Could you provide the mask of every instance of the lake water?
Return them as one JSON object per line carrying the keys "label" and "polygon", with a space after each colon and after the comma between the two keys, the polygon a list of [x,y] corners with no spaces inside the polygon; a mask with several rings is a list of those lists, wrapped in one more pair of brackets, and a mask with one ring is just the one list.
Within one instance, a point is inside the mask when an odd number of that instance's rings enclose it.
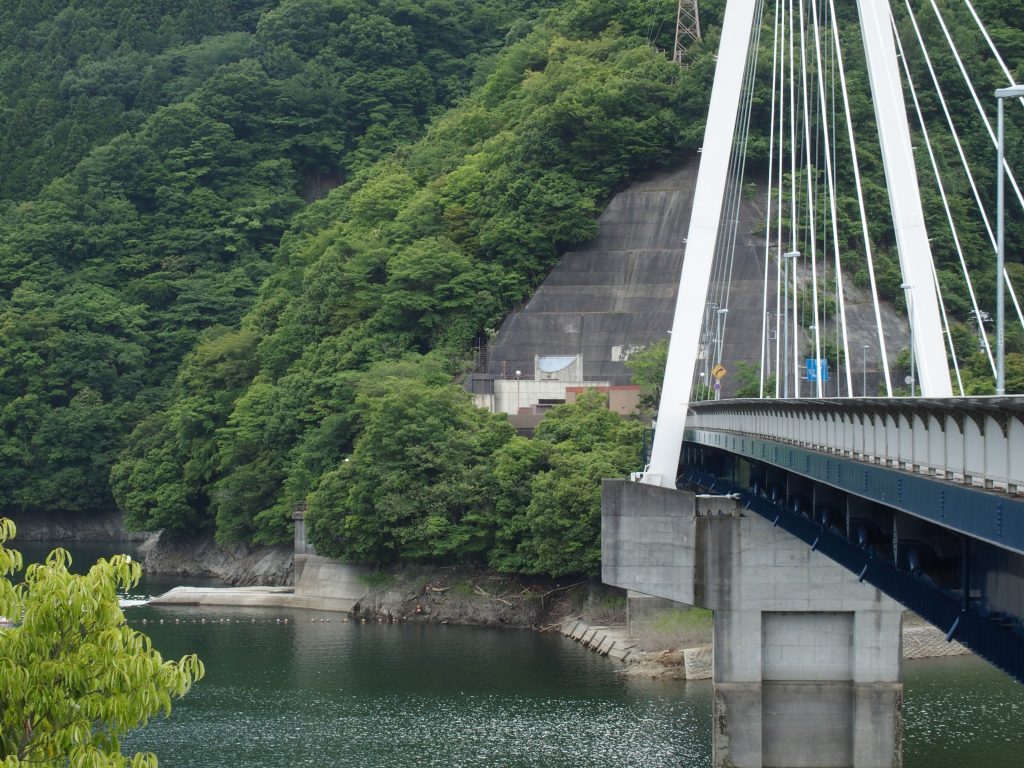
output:
{"label": "lake water", "polygon": [[[616,665],[557,635],[448,626],[358,624],[340,621],[339,615],[285,610],[158,608],[144,605],[125,609],[129,622],[152,637],[157,648],[169,658],[196,651],[205,662],[208,676],[176,704],[171,719],[158,719],[128,739],[128,748],[156,751],[162,766],[276,768],[347,766],[355,768],[493,766],[497,768],[709,767],[711,683],[630,681],[616,673]],[[1024,688],[974,657],[909,662],[905,665],[905,765],[909,768],[997,768],[1024,765]],[[182,580],[151,577],[137,591],[155,594]],[[80,564],[102,553],[102,548],[76,548]],[[27,557],[42,548],[23,546]]]}

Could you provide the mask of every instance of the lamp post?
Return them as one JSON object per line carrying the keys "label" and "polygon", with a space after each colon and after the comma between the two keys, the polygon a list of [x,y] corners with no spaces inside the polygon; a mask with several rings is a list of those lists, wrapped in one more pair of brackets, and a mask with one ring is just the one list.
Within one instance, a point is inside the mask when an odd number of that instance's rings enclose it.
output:
{"label": "lamp post", "polygon": [[866,398],[866,356],[869,345],[864,344],[862,348],[862,396]]}
{"label": "lamp post", "polygon": [[[789,263],[800,256],[799,250],[783,253],[784,265],[784,296],[783,307],[784,327],[783,338],[784,346],[783,363],[779,366],[782,372],[783,380],[783,398],[789,398],[789,373],[787,369],[789,364],[789,314],[788,310],[789,288]],[[793,271],[794,295],[793,301],[794,307],[794,326],[796,322],[796,270],[794,261]],[[794,371],[794,379],[798,377]],[[794,357],[796,354],[796,349],[794,349]],[[798,386],[794,380],[794,385]],[[794,335],[796,330],[794,327]]]}
{"label": "lamp post", "polygon": [[905,292],[908,309],[909,327],[909,352],[910,372],[909,381],[911,398],[915,396],[916,373],[915,366],[914,333],[914,309],[912,289],[914,287],[909,283],[903,283],[899,286]]}
{"label": "lamp post", "polygon": [[725,320],[725,316],[729,311],[727,308],[717,309],[717,326],[716,336],[717,340],[716,361],[719,365],[722,361],[723,347],[723,330],[722,325]]}
{"label": "lamp post", "polygon": [[996,344],[997,350],[996,395],[1001,396],[1005,394],[1004,282],[1005,245],[1004,238],[1004,100],[1008,98],[1024,97],[1024,85],[1015,85],[1010,87],[995,90],[998,117],[997,122],[997,254],[996,299]]}
{"label": "lamp post", "polygon": [[[723,323],[725,320],[725,316],[728,312],[728,308],[721,308],[716,311],[717,319],[717,326],[716,335],[717,341],[716,362],[721,365],[723,350]],[[720,380],[716,379],[715,388],[715,400],[721,400],[721,389]]]}
{"label": "lamp post", "polygon": [[705,379],[709,378],[712,365],[712,361],[715,356],[717,348],[717,337],[713,336],[712,319],[720,306],[714,302],[708,302],[705,308],[704,317],[702,322],[704,331],[702,348],[703,350],[703,374]]}
{"label": "lamp post", "polygon": [[[812,391],[816,397],[821,397],[826,396],[824,390],[824,383],[822,380],[822,366],[820,357],[815,356],[814,360],[815,382],[815,387],[812,388]],[[817,331],[817,325],[813,324],[807,327],[812,337]],[[810,369],[807,370],[808,379],[810,382]]]}

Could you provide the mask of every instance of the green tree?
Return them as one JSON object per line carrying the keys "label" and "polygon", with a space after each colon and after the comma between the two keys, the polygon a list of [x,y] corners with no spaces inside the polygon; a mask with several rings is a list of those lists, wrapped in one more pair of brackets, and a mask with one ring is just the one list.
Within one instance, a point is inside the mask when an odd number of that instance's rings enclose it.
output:
{"label": "green tree", "polygon": [[[254,372],[240,390],[219,389],[234,405],[206,421],[194,448],[216,447],[217,465],[209,477],[191,473],[197,484],[181,484],[173,462],[210,466],[161,447],[163,429],[180,412],[208,412],[213,395],[175,390],[165,412],[135,431],[114,474],[118,502],[179,515],[183,528],[193,524],[188,510],[215,512],[218,539],[269,542],[287,539],[291,507],[311,495],[310,530],[321,534],[324,550],[355,559],[484,559],[493,538],[511,559],[526,533],[520,513],[533,497],[491,492],[495,479],[469,477],[490,467],[493,456],[477,444],[474,420],[446,398],[466,399],[452,385],[473,339],[494,326],[540,282],[563,249],[594,234],[596,213],[628,178],[677,161],[679,150],[700,140],[686,128],[702,114],[706,71],[680,69],[647,42],[649,12],[607,0],[572,0],[536,21],[522,16],[515,40],[479,71],[486,84],[432,123],[425,138],[371,164],[388,146],[405,139],[405,108],[415,113],[423,78],[381,64],[369,78],[350,61],[325,66],[334,54],[350,45],[406,40],[409,26],[421,48],[479,23],[489,4],[441,1],[425,9],[400,0],[364,20],[344,2],[300,0],[265,15],[255,37],[276,58],[262,79],[252,67],[230,66],[216,91],[218,120],[257,136],[279,128],[248,108],[240,95],[270,89],[289,72],[282,92],[297,140],[333,150],[297,153],[308,159],[331,158],[348,180],[292,219],[256,303],[241,325],[257,335]],[[369,106],[383,116],[377,133],[358,124]],[[580,476],[566,456],[578,447],[569,441],[557,456],[567,475]],[[411,414],[429,403],[439,409],[421,420],[438,428],[424,431]],[[434,49],[417,60],[433,72],[439,59]],[[312,117],[323,108],[339,123],[328,126]],[[318,49],[315,77],[302,59]],[[424,368],[396,375],[396,361]],[[408,392],[391,392],[391,381],[405,382]],[[373,489],[393,489],[385,498],[372,498]],[[425,469],[424,455],[445,465]],[[671,17],[671,3],[661,3],[657,11]],[[282,151],[298,163],[294,144]],[[396,410],[390,415],[378,410],[383,401]],[[598,476],[596,459],[584,483]],[[532,488],[532,477],[523,477],[520,490]],[[125,483],[124,467],[138,466]],[[445,23],[424,23],[432,13]]]}
{"label": "green tree", "polygon": [[176,662],[164,660],[144,635],[128,627],[119,605],[117,590],[133,588],[142,573],[139,565],[123,554],[98,561],[85,576],[69,573],[70,557],[63,548],[52,551],[44,563],[29,565],[23,581],[14,587],[9,576],[22,568],[21,554],[3,546],[16,533],[12,521],[0,518],[0,613],[16,620],[12,628],[0,630],[0,764],[5,768],[34,765],[56,768],[65,765],[105,768],[157,766],[157,758],[150,752],[127,757],[120,753],[120,737],[161,712],[168,716],[172,698],[182,697],[204,673],[203,665],[193,653]]}
{"label": "green tree", "polygon": [[[761,387],[760,374],[760,365],[751,362],[741,361],[736,364],[735,375],[737,388],[733,396],[737,398],[760,398]],[[775,381],[774,373],[765,377],[764,390],[767,396],[774,393]]]}
{"label": "green tree", "polygon": [[660,398],[660,391],[663,383],[667,359],[669,339],[665,338],[652,343],[643,349],[631,354],[625,364],[631,373],[631,382],[641,387],[642,398],[643,404],[647,407],[656,408]]}
{"label": "green tree", "polygon": [[532,446],[516,440],[499,450],[494,466],[501,493],[496,503],[498,509],[512,514],[501,520],[489,563],[502,570],[559,577],[571,574],[598,576],[600,568],[600,514],[601,479],[608,477],[621,477],[639,468],[643,426],[637,420],[625,419],[608,409],[606,396],[593,390],[582,395],[576,403],[554,407],[537,428]]}
{"label": "green tree", "polygon": [[509,421],[476,408],[467,394],[456,385],[397,378],[381,384],[380,391],[361,395],[356,402],[364,414],[365,427],[351,455],[325,476],[311,502],[309,513],[312,539],[318,551],[363,562],[482,560],[493,541],[493,517],[489,512],[496,492],[490,462],[495,451],[513,436]]}

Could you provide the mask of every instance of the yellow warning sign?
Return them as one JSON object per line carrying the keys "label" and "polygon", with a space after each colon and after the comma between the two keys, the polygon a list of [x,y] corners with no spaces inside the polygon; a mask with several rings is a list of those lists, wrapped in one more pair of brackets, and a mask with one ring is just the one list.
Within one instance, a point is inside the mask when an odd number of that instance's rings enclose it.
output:
{"label": "yellow warning sign", "polygon": [[720,380],[726,376],[728,372],[724,366],[720,364],[716,364],[713,368],[711,372],[716,379]]}

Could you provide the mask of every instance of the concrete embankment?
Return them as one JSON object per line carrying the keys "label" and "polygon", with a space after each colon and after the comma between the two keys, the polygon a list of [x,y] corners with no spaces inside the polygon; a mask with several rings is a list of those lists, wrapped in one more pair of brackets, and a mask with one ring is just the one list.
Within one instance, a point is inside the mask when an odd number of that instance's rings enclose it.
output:
{"label": "concrete embankment", "polygon": [[344,565],[322,558],[310,557],[305,562],[296,586],[257,586],[213,588],[178,587],[150,601],[150,605],[186,605],[236,607],[280,607],[341,612],[349,612],[361,604],[367,594],[368,586],[364,578],[370,570],[362,566]]}
{"label": "concrete embankment", "polygon": [[151,600],[150,605],[216,606],[227,607],[280,607],[291,606],[294,596],[292,587],[267,587],[263,586],[249,587],[217,588],[187,587],[181,586]]}
{"label": "concrete embankment", "polygon": [[[294,588],[257,587],[206,589],[179,587],[151,601],[151,605],[183,605],[257,607],[282,607],[351,613],[371,619],[410,621],[429,623],[530,628],[557,627],[564,617],[593,605],[600,607],[606,589],[584,583],[564,585],[546,580],[524,579],[474,569],[410,567],[381,571],[363,566],[341,564],[326,558],[303,555],[296,558],[298,576]],[[591,611],[587,616],[601,618],[601,614]]]}
{"label": "concrete embankment", "polygon": [[[623,672],[629,676],[657,679],[702,680],[711,678],[713,654],[711,644],[687,648],[652,651],[644,651],[635,638],[631,637],[625,625],[591,625],[581,619],[567,619],[560,628],[561,633],[598,654],[624,663]],[[903,660],[909,660],[970,654],[969,650],[958,642],[947,642],[942,631],[930,625],[918,623],[918,619],[908,617],[908,624],[903,627]]]}

